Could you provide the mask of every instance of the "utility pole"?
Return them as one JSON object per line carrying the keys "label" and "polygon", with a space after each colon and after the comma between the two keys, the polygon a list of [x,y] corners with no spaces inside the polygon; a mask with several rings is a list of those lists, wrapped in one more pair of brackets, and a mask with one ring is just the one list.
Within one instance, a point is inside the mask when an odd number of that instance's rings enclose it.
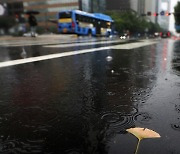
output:
{"label": "utility pole", "polygon": [[93,0],[91,0],[91,13],[95,12],[94,11],[93,5],[94,6]]}
{"label": "utility pole", "polygon": [[82,0],[79,0],[79,10],[83,11],[82,10]]}

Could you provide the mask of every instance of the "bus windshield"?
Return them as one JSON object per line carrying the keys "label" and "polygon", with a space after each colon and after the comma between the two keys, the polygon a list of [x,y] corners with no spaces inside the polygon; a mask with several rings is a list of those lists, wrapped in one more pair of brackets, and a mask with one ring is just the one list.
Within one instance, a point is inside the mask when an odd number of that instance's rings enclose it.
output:
{"label": "bus windshield", "polygon": [[71,14],[73,13],[69,12],[62,12],[60,13],[59,14],[59,18],[63,19],[66,18],[71,18]]}

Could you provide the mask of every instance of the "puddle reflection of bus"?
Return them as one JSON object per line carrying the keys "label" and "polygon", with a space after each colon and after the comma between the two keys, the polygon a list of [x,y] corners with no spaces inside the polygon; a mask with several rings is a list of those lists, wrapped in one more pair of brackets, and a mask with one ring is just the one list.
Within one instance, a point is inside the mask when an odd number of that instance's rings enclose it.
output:
{"label": "puddle reflection of bus", "polygon": [[112,35],[113,31],[113,22],[114,22],[110,16],[104,14],[98,13],[89,13],[77,10],[73,10],[71,11],[62,11],[58,13],[58,31],[65,34],[67,33],[71,33],[79,35],[99,36],[108,36]]}

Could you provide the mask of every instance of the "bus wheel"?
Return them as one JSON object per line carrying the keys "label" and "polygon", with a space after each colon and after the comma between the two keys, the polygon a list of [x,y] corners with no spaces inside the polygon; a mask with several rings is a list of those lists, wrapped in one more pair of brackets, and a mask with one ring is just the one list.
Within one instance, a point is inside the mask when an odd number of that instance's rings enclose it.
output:
{"label": "bus wheel", "polygon": [[88,36],[91,37],[92,37],[92,33],[90,29],[88,32]]}
{"label": "bus wheel", "polygon": [[110,37],[110,32],[108,32],[107,35],[107,37]]}

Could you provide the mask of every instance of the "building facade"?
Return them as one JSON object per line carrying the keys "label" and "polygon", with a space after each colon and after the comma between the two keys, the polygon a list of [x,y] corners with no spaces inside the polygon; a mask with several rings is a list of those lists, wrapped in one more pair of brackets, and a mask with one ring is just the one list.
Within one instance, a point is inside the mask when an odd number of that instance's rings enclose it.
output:
{"label": "building facade", "polygon": [[129,0],[106,0],[106,10],[115,10],[122,11],[126,11],[131,9],[131,1]]}
{"label": "building facade", "polygon": [[[174,15],[170,15],[169,18],[169,31],[173,32],[172,33],[177,35],[175,28],[175,22]],[[170,2],[170,8],[169,12],[172,12],[170,13],[174,12],[174,7],[178,4],[176,3],[180,2],[180,0],[174,0]]]}
{"label": "building facade", "polygon": [[[162,11],[166,12],[170,12],[170,10],[171,6],[170,8],[171,1],[167,0],[159,0],[159,3],[158,12],[162,12]],[[164,15],[159,15],[158,18],[158,22],[161,27],[166,30],[170,29],[169,28],[169,17],[168,17]]]}
{"label": "building facade", "polygon": [[158,10],[159,0],[131,0],[131,9],[137,12],[139,15],[146,14],[149,12],[151,12],[151,16],[146,16],[146,18],[149,22],[150,21],[154,23],[157,23],[157,18],[159,17],[154,16],[154,13],[158,12]]}
{"label": "building facade", "polygon": [[[89,10],[83,10],[85,11],[93,13],[98,12],[102,13],[103,12],[106,10],[106,0],[88,0],[89,4],[88,2],[89,8]],[[85,1],[87,0],[83,0],[81,1]]]}
{"label": "building facade", "polygon": [[87,12],[90,12],[91,11],[90,2],[89,0],[82,0],[80,1],[81,5],[80,3],[81,9],[79,9]]}
{"label": "building facade", "polygon": [[58,12],[61,11],[77,9],[80,7],[79,0],[60,0],[62,1],[56,0],[35,0],[27,1],[29,0],[24,0],[23,4],[24,6],[24,11],[31,10],[38,10],[40,12],[37,16],[37,20],[38,20],[40,26],[44,26],[46,27],[50,24],[52,23],[48,22],[49,19],[56,19],[57,17]]}
{"label": "building facade", "polygon": [[38,25],[47,27],[48,26],[54,25],[53,23],[49,22],[49,19],[57,19],[57,15],[59,11],[70,10],[78,9],[82,8],[80,1],[81,0],[0,0],[0,2],[7,6],[6,9],[7,14],[12,16],[14,15],[23,16],[24,14],[25,18],[27,18],[25,14],[23,13],[29,10],[34,10],[39,11],[39,14],[36,15],[36,17],[38,21]]}
{"label": "building facade", "polygon": [[159,0],[154,0],[148,1],[150,0],[145,0],[145,13],[150,12],[151,12],[151,16],[147,16],[147,19],[152,22],[155,23],[157,23],[158,16],[153,15],[157,12],[158,12],[158,6]]}

